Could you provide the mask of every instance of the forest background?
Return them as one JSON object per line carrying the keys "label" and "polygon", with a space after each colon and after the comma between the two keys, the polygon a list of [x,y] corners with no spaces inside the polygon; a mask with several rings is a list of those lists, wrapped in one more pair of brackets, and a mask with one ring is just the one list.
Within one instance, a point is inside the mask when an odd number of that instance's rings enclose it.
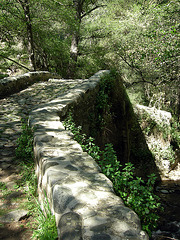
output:
{"label": "forest background", "polygon": [[1,0],[0,7],[0,69],[1,77],[12,74],[36,70],[45,70],[59,74],[62,78],[87,78],[96,72],[101,69],[115,69],[121,76],[127,89],[135,102],[169,111],[179,120],[180,110],[179,65],[179,33],[180,25],[179,21],[180,5],[178,0],[65,0]]}

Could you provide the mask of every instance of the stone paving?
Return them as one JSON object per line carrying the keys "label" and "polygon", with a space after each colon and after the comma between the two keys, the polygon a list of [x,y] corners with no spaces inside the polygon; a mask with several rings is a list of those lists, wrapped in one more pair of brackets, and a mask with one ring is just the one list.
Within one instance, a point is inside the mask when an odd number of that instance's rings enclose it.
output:
{"label": "stone paving", "polygon": [[0,168],[4,169],[8,168],[15,155],[15,150],[17,139],[21,132],[21,119],[27,118],[31,110],[36,107],[40,104],[48,102],[54,99],[61,94],[73,87],[77,84],[82,82],[84,80],[79,80],[49,79],[49,82],[39,82],[32,85],[26,89],[21,91],[6,98],[0,100]]}
{"label": "stone paving", "polygon": [[50,79],[48,82],[46,81],[35,83],[26,89],[2,99],[0,99],[0,184],[5,184],[8,195],[5,200],[3,197],[4,193],[0,191],[0,239],[22,240],[31,239],[32,231],[30,227],[32,218],[27,217],[27,211],[23,210],[21,206],[22,202],[26,201],[25,193],[22,191],[15,188],[17,180],[22,177],[20,176],[21,168],[19,162],[20,161],[15,159],[15,149],[17,145],[17,140],[21,132],[21,119],[27,118],[32,109],[38,105],[50,101],[82,81],[83,80],[78,80]]}

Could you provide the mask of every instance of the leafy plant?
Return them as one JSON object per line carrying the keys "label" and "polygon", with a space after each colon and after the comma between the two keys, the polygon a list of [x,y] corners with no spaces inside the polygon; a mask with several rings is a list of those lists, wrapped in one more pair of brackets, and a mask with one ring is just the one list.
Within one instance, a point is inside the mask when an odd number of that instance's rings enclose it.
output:
{"label": "leafy plant", "polygon": [[37,178],[35,173],[35,169],[34,162],[27,161],[29,162],[22,162],[20,163],[21,169],[20,175],[21,177],[17,182],[18,187],[24,187],[24,190],[28,196],[29,200],[32,196],[32,198],[36,197],[37,191]]}
{"label": "leafy plant", "polygon": [[21,135],[18,139],[17,141],[18,147],[16,149],[16,157],[23,160],[24,161],[28,161],[33,159],[33,132],[32,130],[25,121],[22,121],[22,131]]}
{"label": "leafy plant", "polygon": [[[33,153],[33,132],[31,128],[27,125],[26,121],[22,121],[22,131],[21,135],[18,140],[18,146],[16,150],[16,158],[22,160],[20,163],[21,169],[21,179],[17,181],[17,186],[23,189],[27,196],[28,201],[22,204],[29,210],[29,214],[33,216],[35,220],[33,224],[33,238],[43,240],[53,240],[57,239],[57,231],[55,217],[51,213],[48,201],[46,196],[43,205],[43,211],[41,208],[39,203],[37,199],[37,180],[34,168],[35,168],[34,164]],[[5,188],[3,184],[0,184],[0,187]]]}
{"label": "leafy plant", "polygon": [[112,144],[106,144],[105,148],[102,152],[99,147],[95,145],[94,140],[92,137],[87,138],[87,136],[81,132],[82,128],[81,127],[77,127],[73,121],[73,116],[71,111],[64,122],[64,124],[67,130],[71,130],[74,135],[76,141],[80,140],[79,142],[81,145],[83,150],[85,151],[97,161],[101,168],[103,173],[113,182],[113,185],[116,192],[124,201],[126,205],[132,208],[139,216],[142,222],[142,226],[143,230],[147,231],[150,236],[152,230],[156,228],[158,219],[158,212],[160,208],[159,198],[153,193],[154,188],[154,184],[156,180],[155,174],[151,174],[148,178],[147,183],[139,177],[135,177],[134,172],[134,167],[132,163],[126,163],[123,169],[118,160],[115,152],[113,148]]}
{"label": "leafy plant", "polygon": [[36,199],[37,207],[37,219],[36,217],[37,223],[37,227],[38,227],[35,231],[34,229],[33,236],[31,236],[35,239],[44,240],[54,240],[58,237],[56,224],[55,217],[56,216],[52,215],[48,201],[46,197],[43,203],[43,211],[40,206],[40,205]]}
{"label": "leafy plant", "polygon": [[101,152],[99,147],[95,145],[94,140],[94,138],[90,137],[88,138],[86,134],[82,133],[82,127],[80,126],[77,127],[73,120],[73,115],[71,111],[70,111],[67,117],[63,123],[66,129],[66,130],[70,130],[74,135],[74,139],[81,145],[82,149],[88,153],[91,156],[95,159],[98,160],[100,157]]}
{"label": "leafy plant", "polygon": [[101,78],[99,84],[99,89],[98,94],[96,98],[96,106],[95,110],[97,117],[96,115],[97,123],[97,128],[101,128],[102,130],[107,123],[104,117],[106,114],[106,118],[109,116],[111,116],[111,98],[112,88],[113,86],[116,73],[117,72],[115,72],[111,70],[109,74],[107,74],[102,77]]}
{"label": "leafy plant", "polygon": [[172,142],[173,140],[176,144],[176,148],[179,148],[180,146],[180,123],[177,122],[179,121],[174,121],[171,126],[171,130]]}
{"label": "leafy plant", "polygon": [[[140,125],[145,136],[148,140],[149,147],[152,153],[155,157],[158,162],[160,162],[163,160],[168,160],[172,165],[175,161],[175,151],[179,149],[180,145],[180,138],[179,123],[172,118],[171,120],[171,124],[166,123],[165,121],[161,121],[160,119],[156,118],[145,112],[142,113],[144,114],[139,114],[138,116]],[[151,139],[152,136],[152,141]]]}
{"label": "leafy plant", "polygon": [[0,182],[0,189],[3,190],[1,191],[6,190],[6,184],[4,182]]}

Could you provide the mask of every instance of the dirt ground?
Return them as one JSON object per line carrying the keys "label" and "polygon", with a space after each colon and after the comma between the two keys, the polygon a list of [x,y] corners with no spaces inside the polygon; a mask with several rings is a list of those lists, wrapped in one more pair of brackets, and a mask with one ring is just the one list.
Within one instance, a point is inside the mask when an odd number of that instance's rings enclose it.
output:
{"label": "dirt ground", "polygon": [[[20,169],[17,165],[17,163],[12,165],[12,161],[10,165],[10,166],[1,164],[0,173],[1,190],[0,193],[0,217],[4,216],[7,213],[15,210],[22,209],[24,204],[28,201],[27,197],[25,193],[22,188],[17,188],[17,182],[20,178]],[[32,224],[34,220],[32,216],[27,215],[23,217],[22,217],[19,221],[7,222],[8,223],[0,222],[0,239],[3,240],[30,240],[33,232],[32,229]],[[4,187],[2,190],[2,183]]]}
{"label": "dirt ground", "polygon": [[32,234],[32,230],[29,228],[28,224],[30,220],[29,219],[25,219],[17,222],[7,223],[2,225],[4,226],[0,226],[0,239],[5,240],[27,240],[31,239]]}

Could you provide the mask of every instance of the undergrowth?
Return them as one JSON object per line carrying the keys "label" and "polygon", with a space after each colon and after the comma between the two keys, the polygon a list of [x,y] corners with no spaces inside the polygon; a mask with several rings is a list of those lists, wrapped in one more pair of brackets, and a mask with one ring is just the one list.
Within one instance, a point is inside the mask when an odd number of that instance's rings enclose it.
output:
{"label": "undergrowth", "polygon": [[[159,121],[146,112],[145,112],[141,115],[137,115],[139,123],[144,134],[147,139],[148,139],[150,148],[152,153],[156,156],[156,159],[163,160],[169,160],[170,164],[174,164],[176,159],[175,154],[176,151],[179,150],[180,146],[180,125],[177,121],[176,119],[172,118],[171,120],[171,124],[169,124],[164,121]],[[153,136],[157,140],[150,141],[150,137]]]}
{"label": "undergrowth", "polygon": [[37,200],[36,199],[37,206],[37,210],[36,208],[37,213],[36,220],[36,228],[33,232],[33,236],[32,237],[33,239],[46,240],[53,240],[57,239],[57,229],[55,221],[55,217],[56,216],[52,215],[48,201],[46,197],[43,203],[43,212]]}
{"label": "undergrowth", "polygon": [[95,159],[101,168],[103,173],[112,181],[115,191],[124,201],[127,206],[131,208],[137,213],[141,220],[142,224],[142,229],[146,231],[150,236],[152,231],[157,227],[157,222],[159,218],[158,213],[161,207],[160,206],[159,199],[153,192],[156,179],[155,173],[148,176],[148,180],[146,181],[134,175],[134,167],[132,163],[126,163],[124,169],[118,160],[115,152],[113,148],[112,144],[106,144],[105,149],[101,150],[94,142],[94,138],[90,137],[83,133],[82,132],[82,126],[76,126],[73,120],[73,116],[70,111],[67,117],[64,122],[65,130],[70,130],[74,135],[74,139],[81,144],[83,151],[85,151],[91,156]]}
{"label": "undergrowth", "polygon": [[25,207],[29,210],[29,214],[33,217],[34,221],[31,227],[33,228],[33,234],[32,239],[47,240],[53,240],[57,239],[57,231],[55,219],[51,212],[47,198],[44,200],[43,207],[43,211],[37,199],[37,181],[35,173],[35,168],[33,154],[33,133],[32,129],[28,126],[27,121],[23,120],[22,123],[22,131],[21,135],[17,140],[18,145],[16,149],[16,158],[20,160],[21,172],[21,179],[17,182],[18,186],[16,187],[23,189],[24,193],[26,193],[27,197],[27,202],[23,203]]}

